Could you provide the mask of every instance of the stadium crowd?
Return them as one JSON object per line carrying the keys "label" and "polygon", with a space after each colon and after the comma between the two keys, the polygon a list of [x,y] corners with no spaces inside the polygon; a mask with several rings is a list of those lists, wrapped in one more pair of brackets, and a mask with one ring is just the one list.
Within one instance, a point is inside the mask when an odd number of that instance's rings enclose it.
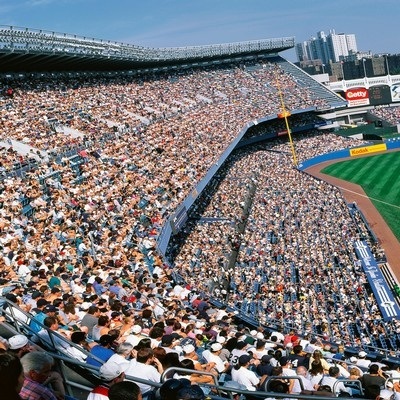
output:
{"label": "stadium crowd", "polygon": [[395,106],[391,107],[375,107],[372,111],[371,109],[371,113],[375,115],[381,119],[391,124],[391,125],[395,125],[399,124],[400,120],[400,107],[398,106]]}
{"label": "stadium crowd", "polygon": [[[225,372],[235,381],[233,367],[248,369],[251,363],[261,364],[263,354],[251,350],[252,362],[243,346],[233,360],[234,342],[266,340],[274,351],[290,356],[285,336],[278,332],[262,331],[245,334],[245,328],[230,324],[235,315],[215,308],[206,298],[210,295],[265,324],[296,326],[296,333],[304,338],[303,349],[319,336],[326,342],[363,347],[374,337],[400,333],[398,322],[384,324],[373,296],[367,291],[366,278],[354,256],[352,243],[360,234],[338,189],[294,169],[286,139],[280,139],[235,153],[220,173],[222,178],[212,194],[206,193],[199,222],[188,224],[172,263],[167,263],[157,252],[156,238],[167,218],[183,200],[249,120],[280,113],[281,107],[278,91],[282,91],[288,109],[303,109],[324,104],[275,64],[247,65],[202,69],[125,81],[121,78],[22,81],[12,95],[0,97],[0,135],[3,139],[0,223],[1,265],[1,284],[7,287],[6,298],[32,314],[30,323],[39,344],[52,346],[42,324],[100,358],[105,354],[112,360],[103,369],[103,376],[109,383],[123,374],[158,380],[166,366],[179,365],[174,358],[193,353],[194,368],[212,371],[220,380]],[[356,141],[326,133],[313,132],[295,136],[295,148],[301,159],[355,145]],[[81,361],[88,360],[85,353],[61,340],[57,349]],[[3,341],[4,349],[18,350],[24,339],[17,344]],[[27,159],[35,160],[33,169],[18,170]],[[17,151],[19,142],[31,146],[25,155]],[[179,355],[167,357],[176,346]],[[142,395],[146,395],[150,388],[141,386]],[[74,148],[78,155],[69,156]]]}

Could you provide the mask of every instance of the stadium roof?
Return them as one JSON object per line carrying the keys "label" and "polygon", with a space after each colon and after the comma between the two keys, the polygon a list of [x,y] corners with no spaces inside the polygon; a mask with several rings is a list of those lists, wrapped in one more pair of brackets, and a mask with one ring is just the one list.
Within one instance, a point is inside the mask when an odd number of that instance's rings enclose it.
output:
{"label": "stadium roof", "polygon": [[252,57],[277,53],[294,47],[294,38],[290,37],[211,45],[168,48],[150,48],[106,40],[78,36],[76,35],[8,26],[0,26],[0,72],[8,72],[73,71],[79,70],[102,71],[110,71],[160,67],[177,65],[208,62],[240,57]]}

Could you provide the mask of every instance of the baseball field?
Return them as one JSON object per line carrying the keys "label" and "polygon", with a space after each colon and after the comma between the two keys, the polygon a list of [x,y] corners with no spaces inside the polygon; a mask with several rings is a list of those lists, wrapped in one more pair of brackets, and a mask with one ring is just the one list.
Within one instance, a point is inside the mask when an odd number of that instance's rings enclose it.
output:
{"label": "baseball field", "polygon": [[325,174],[351,182],[360,185],[384,219],[396,237],[400,242],[400,152],[391,152],[372,156],[353,159],[331,164],[320,171]]}

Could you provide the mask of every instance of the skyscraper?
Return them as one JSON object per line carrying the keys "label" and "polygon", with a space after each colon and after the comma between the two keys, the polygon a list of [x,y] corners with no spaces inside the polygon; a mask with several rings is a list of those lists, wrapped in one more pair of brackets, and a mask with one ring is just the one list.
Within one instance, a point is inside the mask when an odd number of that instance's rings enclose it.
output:
{"label": "skyscraper", "polygon": [[337,62],[342,60],[349,55],[357,52],[356,38],[354,34],[343,34],[345,33],[336,34],[334,30],[330,30],[327,36],[323,31],[317,32],[317,37],[313,37],[309,40],[298,44],[295,46],[298,61],[313,60],[317,59],[321,60],[323,64],[328,64],[332,62]]}

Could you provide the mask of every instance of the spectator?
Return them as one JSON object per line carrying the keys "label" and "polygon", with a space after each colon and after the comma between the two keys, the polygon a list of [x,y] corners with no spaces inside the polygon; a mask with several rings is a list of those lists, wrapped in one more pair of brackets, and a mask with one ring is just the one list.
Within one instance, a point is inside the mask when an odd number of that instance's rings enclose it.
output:
{"label": "spectator", "polygon": [[237,366],[236,364],[231,371],[232,379],[234,381],[245,386],[247,391],[255,391],[259,388],[260,384],[262,384],[264,377],[260,379],[255,373],[249,369],[252,359],[249,355],[241,355],[238,360]]}
{"label": "spectator", "polygon": [[109,400],[142,400],[141,392],[139,387],[136,383],[129,381],[118,382],[113,384],[110,388],[108,394]]}
{"label": "spectator", "polygon": [[230,365],[229,362],[223,362],[219,355],[221,351],[223,346],[219,343],[214,343],[210,346],[210,350],[206,350],[202,353],[202,357],[209,363],[214,363],[216,371],[220,374],[222,374],[227,371]]}
{"label": "spectator", "polygon": [[321,381],[320,386],[320,387],[326,385],[330,387],[332,393],[336,393],[334,394],[338,395],[341,393],[347,393],[351,398],[352,394],[352,389],[347,387],[339,380],[338,379],[340,372],[339,368],[335,366],[333,366],[329,368],[329,376],[324,376]]}
{"label": "spectator", "polygon": [[37,351],[25,354],[21,359],[23,369],[25,378],[20,394],[22,399],[31,400],[40,400],[44,399],[49,400],[57,400],[56,394],[50,389],[43,385],[50,373],[54,362],[53,358],[45,352]]}
{"label": "spectator", "polygon": [[[126,374],[128,377],[135,377],[158,383],[160,382],[160,378],[163,371],[163,367],[160,361],[155,357],[154,358],[153,350],[149,348],[143,348],[138,351],[136,358],[136,363],[130,365],[129,369],[126,370]],[[142,383],[138,383],[143,397],[147,397],[152,390],[152,386]]]}
{"label": "spectator", "polygon": [[192,383],[188,380],[183,378],[181,379],[176,379],[172,378],[165,381],[161,386],[159,390],[160,399],[163,400],[177,400],[179,399],[178,394],[181,389],[185,387],[190,387]]}
{"label": "spectator", "polygon": [[128,364],[122,364],[111,361],[106,363],[100,367],[100,376],[102,380],[102,383],[94,388],[88,395],[87,400],[109,400],[109,391],[112,386],[120,382],[124,381],[125,377],[125,371],[128,367]]}
{"label": "spectator", "polygon": [[3,352],[5,353],[0,353],[0,385],[2,393],[2,398],[9,400],[21,400],[22,398],[19,394],[22,388],[24,380],[24,374],[22,365],[19,358],[13,354]]}
{"label": "spectator", "polygon": [[290,393],[293,394],[300,394],[302,390],[312,391],[311,392],[315,391],[314,385],[310,379],[308,379],[308,373],[307,369],[303,366],[300,366],[296,368],[296,376],[300,379],[293,379],[294,383]]}
{"label": "spectator", "polygon": [[92,305],[88,308],[87,312],[82,319],[79,324],[81,328],[86,327],[88,331],[88,337],[92,339],[93,339],[92,334],[93,327],[97,325],[99,316],[100,316],[100,312],[97,306],[93,305]]}
{"label": "spectator", "polygon": [[86,361],[89,365],[101,367],[102,363],[95,358],[101,359],[104,363],[112,356],[116,353],[114,351],[111,347],[114,341],[112,336],[108,335],[102,335],[99,340],[99,344],[95,345],[96,346],[91,347],[90,352],[96,358],[88,357]]}
{"label": "spectator", "polygon": [[98,341],[102,335],[108,334],[110,327],[111,322],[109,317],[105,315],[100,315],[97,323],[92,329],[92,334],[91,338],[96,341]]}
{"label": "spectator", "polygon": [[369,368],[368,373],[364,373],[360,378],[364,391],[365,397],[368,399],[375,399],[379,394],[381,389],[385,388],[385,382],[386,380],[384,376],[382,371],[377,364],[371,364]]}

